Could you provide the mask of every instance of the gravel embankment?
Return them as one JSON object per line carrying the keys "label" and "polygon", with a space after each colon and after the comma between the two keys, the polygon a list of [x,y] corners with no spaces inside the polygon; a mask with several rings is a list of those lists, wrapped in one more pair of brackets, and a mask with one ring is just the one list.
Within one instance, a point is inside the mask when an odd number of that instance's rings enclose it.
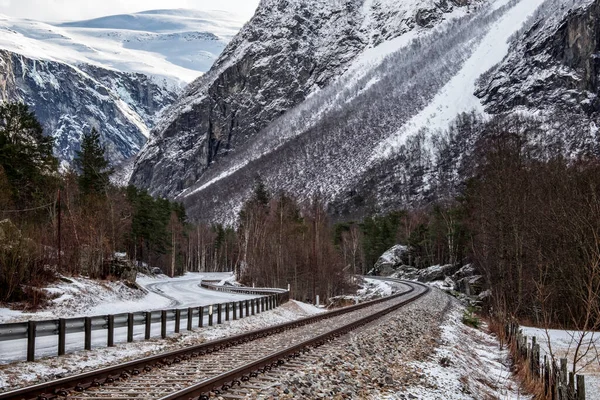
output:
{"label": "gravel embankment", "polygon": [[522,394],[512,376],[508,364],[508,354],[499,348],[498,343],[494,337],[481,331],[467,327],[461,322],[463,309],[456,301],[438,290],[433,290],[429,295],[369,325],[314,350],[294,361],[304,363],[302,367],[289,371],[273,371],[271,379],[276,379],[276,383],[256,384],[262,389],[244,389],[247,398],[260,399],[392,399],[416,399],[429,400],[501,398],[506,399],[528,399],[532,397]]}

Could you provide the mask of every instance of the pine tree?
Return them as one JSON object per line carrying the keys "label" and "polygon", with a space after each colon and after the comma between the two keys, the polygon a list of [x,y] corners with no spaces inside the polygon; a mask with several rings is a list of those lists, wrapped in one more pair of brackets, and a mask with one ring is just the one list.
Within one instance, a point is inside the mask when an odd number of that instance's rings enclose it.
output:
{"label": "pine tree", "polygon": [[81,145],[81,150],[77,152],[74,162],[79,174],[79,185],[82,192],[87,195],[104,193],[106,188],[109,184],[109,178],[113,171],[105,157],[105,150],[100,141],[100,135],[94,127],[89,133],[84,134]]}
{"label": "pine tree", "polygon": [[38,199],[44,190],[48,189],[49,183],[54,182],[58,165],[58,161],[53,155],[54,138],[48,136],[44,136],[42,127],[33,113],[29,111],[27,105],[19,103],[0,104],[0,165],[3,169],[7,180],[12,189],[12,196],[17,204],[27,205]]}

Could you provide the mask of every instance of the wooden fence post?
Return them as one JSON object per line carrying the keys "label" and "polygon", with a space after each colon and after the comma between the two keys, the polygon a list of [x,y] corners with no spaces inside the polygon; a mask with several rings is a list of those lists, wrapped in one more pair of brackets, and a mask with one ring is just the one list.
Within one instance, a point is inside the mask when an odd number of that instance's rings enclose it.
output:
{"label": "wooden fence post", "polygon": [[230,303],[225,303],[225,321],[229,321],[230,319]]}
{"label": "wooden fence post", "polygon": [[233,302],[232,305],[232,312],[233,316],[232,317],[234,321],[237,320],[237,306],[236,302]]}
{"label": "wooden fence post", "polygon": [[582,375],[577,375],[576,380],[578,381],[576,382],[577,388],[577,395],[576,399],[579,400],[586,400],[585,385],[585,377]]}
{"label": "wooden fence post", "polygon": [[27,361],[34,361],[35,359],[35,349],[36,329],[37,325],[36,321],[28,321],[28,328],[27,332],[28,336],[27,349]]}
{"label": "wooden fence post", "polygon": [[164,340],[167,336],[167,312],[166,310],[162,310],[161,313],[161,336]]}
{"label": "wooden fence post", "polygon": [[568,387],[568,398],[570,399],[574,399],[575,397],[575,377],[573,371],[569,372]]}
{"label": "wooden fence post", "polygon": [[66,350],[66,319],[62,318],[58,320],[58,356],[61,356],[65,354]]}
{"label": "wooden fence post", "polygon": [[222,304],[218,304],[217,307],[217,324],[222,324]]}

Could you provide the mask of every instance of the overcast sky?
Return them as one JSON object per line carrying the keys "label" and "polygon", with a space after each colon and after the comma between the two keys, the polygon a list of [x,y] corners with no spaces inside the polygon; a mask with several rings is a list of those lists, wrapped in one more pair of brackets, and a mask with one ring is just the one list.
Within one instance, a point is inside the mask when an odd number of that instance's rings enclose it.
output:
{"label": "overcast sky", "polygon": [[79,20],[114,14],[134,12],[155,9],[190,8],[204,10],[221,10],[230,11],[249,19],[253,14],[260,0],[0,0],[0,14],[18,17],[47,21]]}

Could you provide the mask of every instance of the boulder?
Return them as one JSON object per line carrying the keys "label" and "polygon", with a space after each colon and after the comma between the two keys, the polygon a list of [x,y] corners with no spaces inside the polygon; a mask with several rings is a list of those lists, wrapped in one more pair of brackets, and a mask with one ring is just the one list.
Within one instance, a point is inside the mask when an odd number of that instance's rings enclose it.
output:
{"label": "boulder", "polygon": [[451,276],[461,267],[449,264],[447,265],[436,265],[419,271],[419,275],[417,279],[421,282],[429,282],[443,280],[447,277]]}
{"label": "boulder", "polygon": [[115,258],[111,260],[106,262],[103,270],[104,274],[104,278],[110,276],[126,282],[135,283],[137,276],[137,269],[133,263],[129,260],[124,258]]}
{"label": "boulder", "polygon": [[[388,275],[392,273],[400,266],[404,264],[408,256],[409,247],[402,245],[396,245],[390,249],[385,252],[378,260],[375,264],[372,272],[381,275]],[[389,273],[384,273],[384,271]]]}

